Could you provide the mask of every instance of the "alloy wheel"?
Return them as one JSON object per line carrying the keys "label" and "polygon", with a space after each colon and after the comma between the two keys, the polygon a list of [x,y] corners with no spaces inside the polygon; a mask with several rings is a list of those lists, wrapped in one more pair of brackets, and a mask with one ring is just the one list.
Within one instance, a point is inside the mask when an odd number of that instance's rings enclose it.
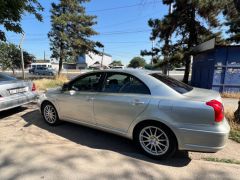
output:
{"label": "alloy wheel", "polygon": [[169,147],[169,139],[165,132],[158,127],[152,126],[147,126],[141,130],[139,136],[139,140],[140,144],[145,151],[150,154],[156,156],[162,155],[166,153],[168,151]]}

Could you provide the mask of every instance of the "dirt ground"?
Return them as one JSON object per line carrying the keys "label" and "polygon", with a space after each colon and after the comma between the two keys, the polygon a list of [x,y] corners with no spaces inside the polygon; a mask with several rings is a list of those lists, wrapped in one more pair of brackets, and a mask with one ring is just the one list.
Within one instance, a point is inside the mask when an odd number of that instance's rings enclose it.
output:
{"label": "dirt ground", "polygon": [[44,123],[40,114],[37,109],[36,105],[32,104],[24,107],[0,113],[0,180],[11,179],[107,179],[161,179],[159,178],[169,179],[239,179],[240,175],[240,165],[210,162],[202,160],[203,157],[213,157],[240,160],[240,144],[234,142],[229,140],[225,149],[215,154],[201,153],[192,153],[180,152],[174,157],[166,161],[154,161],[142,155],[129,140],[111,134],[69,123],[64,123],[56,127],[51,127]]}

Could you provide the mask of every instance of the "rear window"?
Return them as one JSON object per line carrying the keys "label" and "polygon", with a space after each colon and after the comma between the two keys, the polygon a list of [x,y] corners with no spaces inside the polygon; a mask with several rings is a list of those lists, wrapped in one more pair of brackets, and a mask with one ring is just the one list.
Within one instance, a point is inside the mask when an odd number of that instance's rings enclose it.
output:
{"label": "rear window", "polygon": [[0,82],[3,81],[7,81],[16,80],[16,78],[10,76],[0,73]]}
{"label": "rear window", "polygon": [[182,82],[178,81],[174,79],[158,73],[153,73],[155,74],[149,74],[165,84],[179,93],[182,94],[186,93],[192,90],[193,88],[190,86]]}

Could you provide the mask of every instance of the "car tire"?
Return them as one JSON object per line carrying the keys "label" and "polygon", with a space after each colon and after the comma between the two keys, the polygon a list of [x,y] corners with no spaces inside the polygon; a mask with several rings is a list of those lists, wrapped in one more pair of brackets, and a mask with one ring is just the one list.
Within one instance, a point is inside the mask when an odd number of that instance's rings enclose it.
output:
{"label": "car tire", "polygon": [[177,141],[174,134],[172,132],[169,128],[165,126],[160,123],[155,122],[152,122],[148,123],[144,123],[139,125],[134,132],[134,141],[138,148],[139,149],[147,156],[153,159],[161,160],[164,159],[169,158],[173,155],[174,155],[177,149]]}
{"label": "car tire", "polygon": [[60,122],[58,114],[56,109],[52,103],[48,102],[44,102],[41,107],[42,114],[44,121],[48,124],[52,126],[58,125]]}

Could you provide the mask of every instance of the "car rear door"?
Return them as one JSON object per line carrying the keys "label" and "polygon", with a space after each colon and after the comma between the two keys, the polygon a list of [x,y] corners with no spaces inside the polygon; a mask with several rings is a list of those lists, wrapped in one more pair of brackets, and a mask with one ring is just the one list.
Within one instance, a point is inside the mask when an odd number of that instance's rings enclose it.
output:
{"label": "car rear door", "polygon": [[108,72],[106,76],[104,85],[103,86],[102,92],[96,94],[94,101],[94,118],[98,125],[118,131],[127,132],[130,125],[137,117],[139,115],[144,111],[148,104],[150,100],[150,91],[146,85],[138,79],[128,74],[122,73],[112,73]]}
{"label": "car rear door", "polygon": [[95,124],[95,121],[93,117],[93,101],[96,94],[99,90],[101,85],[101,82],[103,77],[103,73],[90,73],[92,74],[83,75],[69,83],[69,90],[62,92],[62,93],[58,98],[58,102],[60,110],[61,116],[65,119],[77,121],[84,122],[91,124]]}

